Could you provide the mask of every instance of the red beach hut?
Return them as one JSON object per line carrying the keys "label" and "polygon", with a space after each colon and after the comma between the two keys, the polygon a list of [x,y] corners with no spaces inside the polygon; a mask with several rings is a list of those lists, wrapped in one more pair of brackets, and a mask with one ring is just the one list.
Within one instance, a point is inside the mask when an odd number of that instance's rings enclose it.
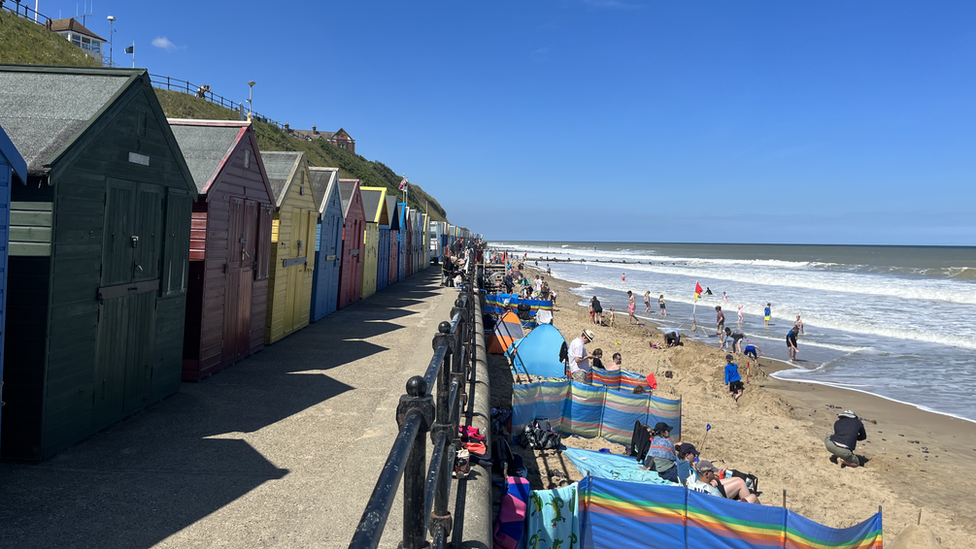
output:
{"label": "red beach hut", "polygon": [[365,214],[360,189],[360,181],[356,179],[339,179],[340,196],[344,214],[344,222],[340,281],[339,288],[338,307],[341,308],[359,300],[362,286],[363,250],[365,232]]}
{"label": "red beach hut", "polygon": [[275,197],[258,150],[254,129],[249,122],[205,120],[169,119],[170,126],[183,152],[199,194],[193,207],[190,246],[190,260],[182,375],[183,381],[196,381],[264,348],[264,323],[266,313],[272,215]]}

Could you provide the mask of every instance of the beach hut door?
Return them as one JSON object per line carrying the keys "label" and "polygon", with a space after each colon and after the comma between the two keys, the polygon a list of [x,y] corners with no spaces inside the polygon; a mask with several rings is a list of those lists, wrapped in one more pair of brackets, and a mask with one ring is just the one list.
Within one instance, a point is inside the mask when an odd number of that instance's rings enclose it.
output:
{"label": "beach hut door", "polygon": [[226,364],[236,361],[247,354],[249,343],[251,304],[254,258],[256,254],[257,230],[257,202],[231,197],[228,236],[228,254],[225,287],[225,300],[222,362]]}

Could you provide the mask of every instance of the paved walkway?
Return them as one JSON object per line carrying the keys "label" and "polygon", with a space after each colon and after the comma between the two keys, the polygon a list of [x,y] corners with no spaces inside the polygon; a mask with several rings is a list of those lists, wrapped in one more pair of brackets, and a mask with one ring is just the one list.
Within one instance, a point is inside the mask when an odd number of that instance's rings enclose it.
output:
{"label": "paved walkway", "polygon": [[[199,383],[184,383],[179,393],[38,465],[3,464],[0,468],[0,547],[33,548],[330,548],[347,546],[396,434],[395,407],[409,376],[422,374],[432,355],[431,341],[438,323],[447,319],[457,292],[437,287],[438,269],[429,269],[334,314]],[[402,513],[398,508],[390,518],[383,546],[395,546]]]}

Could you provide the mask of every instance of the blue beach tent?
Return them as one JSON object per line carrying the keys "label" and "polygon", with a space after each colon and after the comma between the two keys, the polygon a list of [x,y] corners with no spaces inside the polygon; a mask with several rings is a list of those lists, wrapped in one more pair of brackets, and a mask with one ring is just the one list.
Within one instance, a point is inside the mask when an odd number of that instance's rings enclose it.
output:
{"label": "blue beach tent", "polygon": [[[9,233],[11,185],[16,181],[23,185],[27,183],[27,164],[2,128],[0,126],[0,383],[3,378],[3,336],[5,328],[7,264]],[[0,397],[2,397],[2,384],[0,384]]]}
{"label": "blue beach tent", "polygon": [[560,350],[566,342],[560,331],[551,325],[545,324],[535,328],[526,336],[515,341],[505,353],[512,361],[514,369],[518,372],[536,376],[559,378],[565,378],[565,365],[559,361]]}

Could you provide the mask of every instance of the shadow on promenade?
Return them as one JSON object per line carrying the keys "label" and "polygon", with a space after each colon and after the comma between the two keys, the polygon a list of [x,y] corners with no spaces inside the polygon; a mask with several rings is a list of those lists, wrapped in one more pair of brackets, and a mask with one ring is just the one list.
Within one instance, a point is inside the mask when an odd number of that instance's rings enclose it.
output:
{"label": "shadow on promenade", "polygon": [[[416,313],[406,309],[436,294],[439,270],[429,269],[335,313],[199,383],[184,383],[179,393],[38,464],[3,463],[0,467],[0,547],[35,548],[149,548],[270,481],[284,478],[290,471],[277,467],[238,434],[255,432],[355,388],[328,376],[329,369],[374,355],[386,349],[364,340],[403,328],[390,322]],[[259,499],[249,510],[275,505]],[[299,436],[282,428],[281,438]]]}

